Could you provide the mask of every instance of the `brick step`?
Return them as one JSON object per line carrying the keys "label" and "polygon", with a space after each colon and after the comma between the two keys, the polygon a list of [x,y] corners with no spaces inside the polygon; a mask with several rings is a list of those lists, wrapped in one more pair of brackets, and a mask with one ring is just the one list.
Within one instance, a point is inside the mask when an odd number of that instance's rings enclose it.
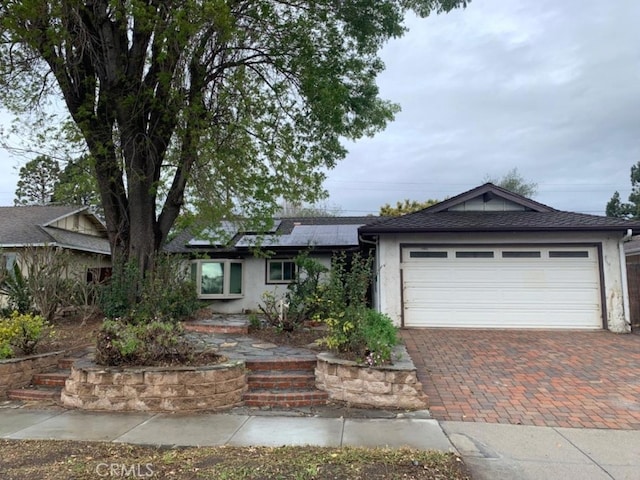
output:
{"label": "brick step", "polygon": [[66,379],[70,376],[70,370],[65,370],[63,371],[47,372],[33,375],[32,380],[32,385],[49,386],[55,386],[64,387]]}
{"label": "brick step", "polygon": [[38,388],[29,388],[9,390],[7,394],[8,399],[13,400],[25,400],[29,401],[48,400],[59,400],[61,395],[62,388],[58,387],[54,387],[48,388],[43,386]]}
{"label": "brick step", "polygon": [[74,362],[78,360],[78,358],[74,357],[67,357],[60,359],[58,362],[58,368],[61,369],[70,369]]}
{"label": "brick step", "polygon": [[266,390],[250,391],[244,394],[243,399],[245,405],[252,407],[280,407],[284,408],[325,405],[328,399],[328,394],[322,391],[309,389],[304,391],[298,390]]}
{"label": "brick step", "polygon": [[264,389],[280,390],[281,389],[315,389],[315,374],[309,371],[261,371],[258,373],[250,373],[247,377],[247,384],[249,391]]}
{"label": "brick step", "polygon": [[316,356],[309,356],[307,357],[283,358],[256,360],[246,360],[245,365],[250,372],[271,371],[302,371],[315,372],[317,361]]}
{"label": "brick step", "polygon": [[229,334],[248,335],[248,324],[235,324],[213,323],[199,323],[185,322],[183,325],[185,331],[208,334]]}

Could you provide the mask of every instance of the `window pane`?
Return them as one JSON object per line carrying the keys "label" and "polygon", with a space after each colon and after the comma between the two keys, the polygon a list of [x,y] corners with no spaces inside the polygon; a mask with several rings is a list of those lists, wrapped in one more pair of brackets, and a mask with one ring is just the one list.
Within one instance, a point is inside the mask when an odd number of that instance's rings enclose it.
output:
{"label": "window pane", "polygon": [[588,251],[549,251],[549,258],[588,258],[589,256]]}
{"label": "window pane", "polygon": [[447,252],[443,251],[411,251],[409,255],[411,259],[412,258],[447,258]]}
{"label": "window pane", "polygon": [[224,276],[224,264],[219,262],[207,262],[205,263],[201,263],[201,294],[223,294]]}
{"label": "window pane", "polygon": [[288,281],[293,281],[295,278],[295,263],[293,262],[283,262],[283,278],[281,279]]}
{"label": "window pane", "polygon": [[271,261],[269,264],[269,281],[281,281],[283,278],[282,266],[282,262]]}
{"label": "window pane", "polygon": [[493,258],[495,253],[491,251],[456,251],[456,258]]}
{"label": "window pane", "polygon": [[502,258],[541,258],[541,252],[537,251],[502,251]]}
{"label": "window pane", "polygon": [[229,294],[242,294],[242,264],[238,263],[229,263],[230,269]]}

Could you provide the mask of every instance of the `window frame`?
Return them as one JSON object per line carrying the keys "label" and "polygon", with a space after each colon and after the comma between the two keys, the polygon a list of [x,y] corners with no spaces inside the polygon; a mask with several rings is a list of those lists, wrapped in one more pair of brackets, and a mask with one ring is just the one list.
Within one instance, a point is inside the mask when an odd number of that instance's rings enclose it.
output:
{"label": "window frame", "polygon": [[[294,282],[298,273],[298,268],[296,263],[294,259],[290,258],[275,258],[271,259],[266,259],[265,284],[289,284]],[[275,280],[271,279],[271,265],[275,263],[280,263],[282,267],[281,270],[283,278],[279,280]],[[285,271],[284,264],[286,263],[292,265],[293,269],[292,271],[293,275],[291,279],[285,279],[284,276]]]}
{"label": "window frame", "polygon": [[[244,260],[238,259],[200,259],[191,261],[191,267],[195,266],[195,280],[197,291],[197,295],[199,299],[236,299],[243,298],[245,290],[244,279]],[[214,264],[212,263],[222,264],[223,272],[223,276],[222,293],[202,293],[202,266],[205,264]],[[240,272],[241,276],[240,283],[240,293],[231,293],[231,264],[239,264],[241,267]],[[192,274],[194,273],[192,269]]]}

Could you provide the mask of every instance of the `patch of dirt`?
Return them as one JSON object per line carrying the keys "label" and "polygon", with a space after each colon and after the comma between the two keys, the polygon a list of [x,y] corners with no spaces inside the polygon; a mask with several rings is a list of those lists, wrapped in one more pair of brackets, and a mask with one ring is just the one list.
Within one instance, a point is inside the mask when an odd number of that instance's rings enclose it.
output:
{"label": "patch of dirt", "polygon": [[95,345],[97,332],[102,324],[103,316],[99,314],[94,314],[83,318],[77,315],[70,315],[57,317],[53,322],[53,335],[45,337],[37,346],[36,353],[46,353],[63,350],[69,351],[79,349],[91,345]]}
{"label": "patch of dirt", "polygon": [[4,478],[26,480],[52,480],[71,478],[78,480],[86,480],[104,477],[137,477],[185,480],[224,478],[229,480],[260,479],[293,479],[304,480],[347,479],[363,480],[406,479],[471,480],[462,459],[455,454],[407,449],[366,449],[362,448],[282,447],[275,448],[257,447],[240,448],[232,447],[166,448],[107,443],[34,440],[30,441],[0,440],[1,459],[0,470]]}
{"label": "patch of dirt", "polygon": [[265,326],[261,328],[250,327],[249,332],[249,336],[260,340],[264,342],[273,343],[278,345],[294,347],[309,347],[309,345],[326,336],[326,329],[319,327],[301,327],[291,332],[283,331],[271,326]]}

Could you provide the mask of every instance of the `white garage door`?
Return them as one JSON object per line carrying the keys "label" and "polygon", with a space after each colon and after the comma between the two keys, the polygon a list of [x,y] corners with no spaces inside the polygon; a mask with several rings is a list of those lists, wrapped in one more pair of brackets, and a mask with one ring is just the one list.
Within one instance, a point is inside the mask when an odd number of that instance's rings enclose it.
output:
{"label": "white garage door", "polygon": [[537,246],[531,247],[447,247],[412,247],[403,249],[402,264],[404,325],[418,327],[535,328],[580,328],[595,329],[602,328],[599,264],[596,247]]}

